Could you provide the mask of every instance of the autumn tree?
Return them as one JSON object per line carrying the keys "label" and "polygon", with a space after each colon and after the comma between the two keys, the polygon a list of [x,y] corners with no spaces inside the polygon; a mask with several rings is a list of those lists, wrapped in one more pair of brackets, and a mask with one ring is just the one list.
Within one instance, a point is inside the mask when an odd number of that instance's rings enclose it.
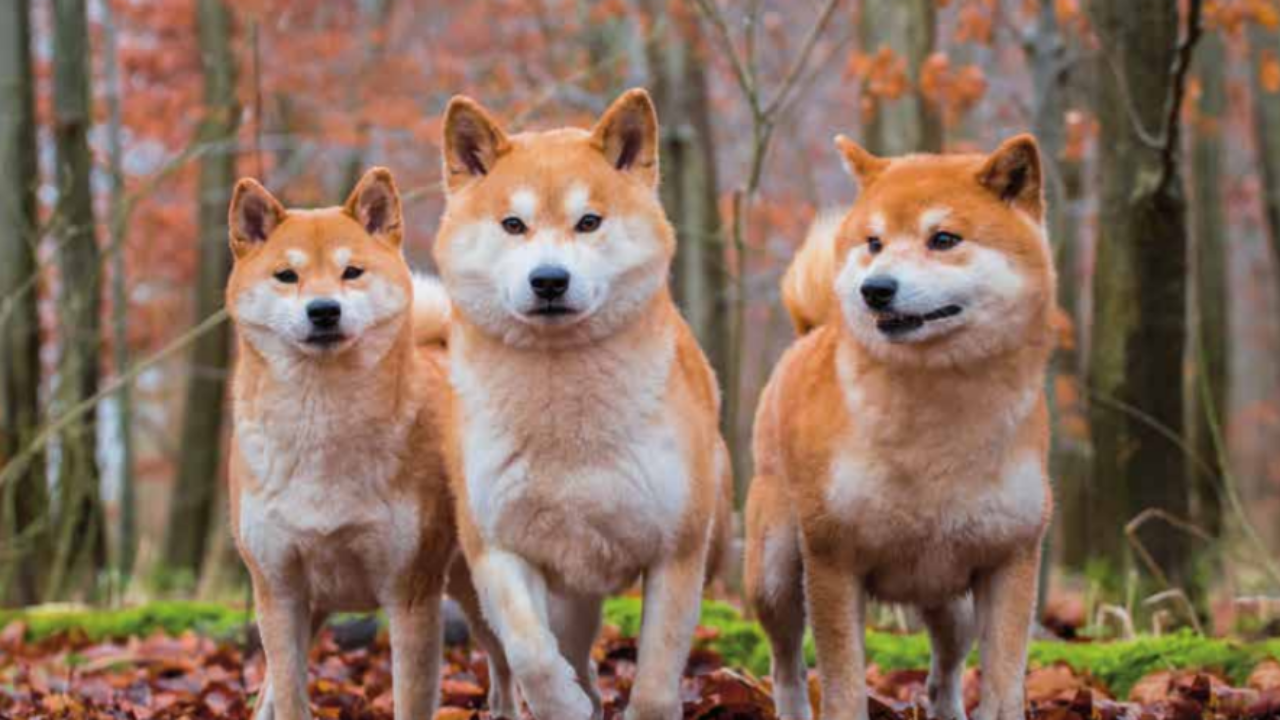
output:
{"label": "autumn tree", "polygon": [[[0,468],[25,449],[35,436],[39,423],[39,322],[36,287],[38,238],[35,191],[39,180],[37,164],[30,31],[30,3],[26,0],[16,0],[0,5]],[[37,458],[29,461],[17,476],[0,487],[0,545],[8,550],[7,557],[0,557],[0,602],[27,604],[39,600],[47,547],[43,528],[47,518],[47,495],[43,463]]]}
{"label": "autumn tree", "polygon": [[663,179],[661,190],[663,204],[680,240],[674,271],[674,295],[719,377],[726,378],[730,345],[728,317],[732,282],[727,269],[718,203],[719,184],[705,46],[700,27],[687,9],[668,0],[646,0],[645,6],[656,33],[648,45],[650,84],[662,122],[660,157]]}
{"label": "autumn tree", "polygon": [[1254,113],[1254,128],[1262,180],[1264,216],[1274,259],[1280,259],[1280,23],[1275,22],[1275,18],[1257,18],[1249,27],[1249,41]]}
{"label": "autumn tree", "polygon": [[[1185,348],[1188,253],[1187,205],[1180,166],[1180,117],[1190,60],[1199,29],[1200,1],[1189,2],[1186,38],[1181,38],[1178,0],[1133,0],[1127,3],[1093,0],[1089,7],[1106,69],[1098,74],[1099,145],[1106,149],[1107,161],[1101,164],[1097,260],[1093,283],[1094,315],[1089,377],[1091,393],[1090,420],[1093,449],[1091,532],[1093,556],[1111,562],[1126,556],[1125,525],[1144,511],[1152,508],[1184,519],[1189,505],[1187,457],[1176,441],[1183,429],[1182,368]],[[1184,533],[1156,521],[1143,529],[1139,536],[1156,567],[1146,569],[1175,584],[1192,581],[1191,547]]]}
{"label": "autumn tree", "polygon": [[[100,350],[101,270],[94,220],[91,176],[93,161],[87,138],[93,120],[90,92],[88,17],[84,0],[54,0],[53,6],[53,119],[56,150],[58,200],[51,223],[60,272],[58,305],[60,353],[57,372],[55,411],[65,414],[91,401],[98,387]],[[57,524],[54,561],[45,595],[57,598],[106,564],[105,525],[99,487],[95,412],[88,412],[65,424],[57,439]]]}
{"label": "autumn tree", "polygon": [[[236,135],[240,113],[235,91],[235,64],[231,46],[232,18],[223,0],[198,0],[197,25],[204,82],[204,115],[196,139],[206,150],[201,161],[197,203],[199,238],[199,262],[195,293],[196,318],[202,320],[222,310],[223,295],[230,268],[227,217],[231,189],[235,179]],[[221,459],[223,412],[229,352],[230,329],[225,323],[194,340],[186,397],[180,461],[171,504],[165,557],[168,567],[199,574],[216,507]]]}
{"label": "autumn tree", "polygon": [[935,47],[937,29],[936,0],[862,0],[859,31],[862,47],[876,55],[879,62],[893,64],[890,74],[903,76],[904,84],[892,93],[873,97],[868,122],[862,137],[866,148],[877,155],[899,155],[914,152],[941,152],[945,142],[942,118],[936,104],[926,98],[921,88],[922,69]]}
{"label": "autumn tree", "polygon": [[1194,372],[1189,402],[1194,418],[1191,428],[1197,462],[1191,467],[1193,495],[1193,519],[1208,532],[1216,534],[1221,523],[1221,507],[1218,484],[1225,473],[1222,459],[1225,454],[1223,431],[1228,397],[1228,297],[1227,252],[1231,231],[1225,216],[1223,190],[1225,149],[1222,130],[1227,108],[1226,59],[1225,39],[1219,27],[1206,34],[1197,50],[1195,71],[1199,84],[1192,147],[1192,169],[1194,214],[1194,282],[1193,331],[1189,356]]}

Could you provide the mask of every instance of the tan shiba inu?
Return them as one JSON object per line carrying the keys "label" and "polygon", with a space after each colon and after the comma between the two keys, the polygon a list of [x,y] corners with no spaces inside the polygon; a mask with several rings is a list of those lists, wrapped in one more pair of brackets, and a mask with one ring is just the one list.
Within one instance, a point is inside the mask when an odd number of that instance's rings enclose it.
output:
{"label": "tan shiba inu", "polygon": [[824,719],[867,719],[863,638],[864,611],[869,598],[919,605],[934,645],[927,695],[934,717],[964,719],[961,682],[965,658],[975,637],[981,640],[982,720],[1022,720],[1027,646],[1035,602],[1040,543],[1052,510],[1046,468],[1048,421],[1042,386],[1050,350],[1055,278],[1042,222],[1044,210],[1038,149],[1030,136],[1008,140],[994,154],[876,158],[843,137],[836,140],[863,191],[844,219],[818,221],[784,280],[784,299],[801,336],[776,367],[757,411],[754,449],[757,474],[748,498],[746,579],[749,598],[772,641],[775,696],[781,718],[810,718],[802,645],[807,607],[817,649]]}
{"label": "tan shiba inu", "polygon": [[717,427],[719,401],[713,373],[671,300],[666,283],[676,241],[658,200],[657,118],[647,93],[634,89],[617,100],[591,131],[568,129],[509,135],[475,101],[460,97],[450,102],[445,119],[445,170],[448,201],[434,252],[454,305],[450,362],[454,401],[450,450],[462,546],[472,568],[484,613],[500,638],[525,701],[539,720],[584,720],[603,716],[589,649],[599,629],[602,599],[644,577],[644,618],[637,675],[626,718],[672,720],[681,717],[679,684],[697,620],[709,548],[727,532],[729,463]]}
{"label": "tan shiba inu", "polygon": [[[444,341],[447,333],[448,301],[438,284],[412,278],[401,253],[402,222],[399,197],[388,170],[370,170],[342,208],[286,211],[257,181],[243,180],[236,186],[230,209],[230,242],[236,260],[227,289],[227,307],[239,332],[239,358],[234,380],[234,432],[229,469],[232,532],[251,575],[269,674],[254,715],[259,719],[299,720],[310,716],[307,694],[307,651],[313,631],[329,612],[385,609],[390,622],[396,718],[431,719],[437,704],[441,652],[440,601],[457,541],[443,448],[448,393]],[[481,622],[471,626],[493,656],[494,701],[503,704],[503,655]],[[479,616],[463,562],[456,562],[449,585],[473,616]]]}

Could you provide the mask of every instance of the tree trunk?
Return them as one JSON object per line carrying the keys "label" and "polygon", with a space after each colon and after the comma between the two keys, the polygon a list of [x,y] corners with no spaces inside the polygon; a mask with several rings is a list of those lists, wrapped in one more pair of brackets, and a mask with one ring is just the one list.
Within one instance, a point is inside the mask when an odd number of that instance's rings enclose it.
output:
{"label": "tree trunk", "polygon": [[[127,371],[129,363],[128,332],[128,301],[126,275],[126,249],[127,227],[124,174],[123,169],[121,83],[117,58],[118,36],[114,12],[109,1],[101,4],[103,31],[103,63],[108,111],[107,131],[108,163],[110,182],[110,248],[113,363],[117,377]],[[116,394],[120,464],[119,521],[113,564],[121,581],[125,581],[132,572],[137,548],[136,493],[134,472],[133,417],[133,403],[130,383],[123,383]]]}
{"label": "tree trunk", "polygon": [[1227,413],[1228,369],[1228,338],[1227,247],[1230,229],[1224,215],[1222,158],[1225,150],[1221,133],[1227,104],[1225,76],[1225,42],[1219,30],[1206,35],[1197,53],[1197,74],[1201,85],[1192,160],[1193,164],[1195,236],[1195,304],[1193,310],[1194,339],[1189,356],[1196,371],[1188,403],[1194,414],[1193,428],[1195,453],[1208,467],[1192,467],[1192,518],[1200,526],[1216,536],[1222,525],[1219,485],[1224,474],[1222,460],[1225,453],[1223,430]]}
{"label": "tree trunk", "polygon": [[[204,79],[205,115],[199,130],[199,142],[211,148],[201,161],[198,191],[199,263],[195,302],[197,319],[202,320],[221,309],[230,263],[226,217],[235,175],[235,144],[239,108],[235,92],[235,69],[231,45],[232,19],[222,0],[199,0],[197,21]],[[166,559],[168,569],[190,572],[194,581],[199,576],[218,496],[226,376],[229,360],[229,327],[225,324],[197,338],[192,349],[178,477],[170,507]]]}
{"label": "tree trunk", "polygon": [[1262,76],[1265,59],[1280,57],[1280,31],[1266,28],[1255,22],[1249,24],[1250,64],[1251,69],[1255,136],[1262,173],[1264,213],[1273,257],[1280,262],[1280,91],[1267,87]]}
{"label": "tree trunk", "polygon": [[[16,0],[0,5],[0,199],[0,287],[0,468],[26,447],[38,431],[40,378],[36,248],[38,240],[35,191],[39,180],[36,153],[32,66],[30,54],[30,8],[28,0]],[[11,551],[0,557],[0,603],[27,604],[38,602],[47,561],[48,501],[43,460],[38,457],[0,491],[0,545]]]}
{"label": "tree trunk", "polygon": [[[663,32],[649,44],[650,83],[662,122],[660,163],[663,177],[661,196],[666,211],[677,232],[679,243],[674,272],[675,297],[722,383],[728,378],[731,278],[727,268],[718,202],[719,189],[704,48],[700,25],[686,8],[673,6],[665,0],[650,0],[645,4],[655,26]],[[723,431],[727,439],[734,435],[734,429],[725,424]]]}
{"label": "tree trunk", "polygon": [[[89,63],[90,47],[85,0],[55,0],[53,7],[53,110],[56,145],[58,202],[52,222],[60,274],[59,291],[59,314],[60,352],[55,406],[58,416],[87,401],[97,392],[99,374],[101,287],[100,254],[95,235],[91,182],[92,157],[86,136],[92,124]],[[56,598],[79,589],[92,588],[96,572],[106,565],[105,531],[96,452],[96,408],[66,426],[57,439],[58,520],[55,556],[46,596]]]}
{"label": "tree trunk", "polygon": [[[1089,520],[1092,557],[1112,563],[1129,556],[1124,526],[1146,508],[1156,508],[1185,519],[1190,504],[1186,454],[1165,435],[1183,436],[1182,366],[1185,346],[1188,237],[1184,191],[1176,153],[1177,139],[1161,137],[1166,129],[1167,104],[1174,91],[1171,72],[1179,43],[1178,0],[1132,0],[1126,3],[1092,0],[1091,13],[1104,57],[1099,86],[1100,145],[1107,154],[1101,168],[1098,251],[1094,281],[1094,316],[1090,366],[1090,423],[1094,452]],[[1192,547],[1184,533],[1156,521],[1140,531],[1141,540],[1164,575],[1176,586],[1192,582]],[[1175,149],[1173,173],[1167,176],[1161,145],[1167,142]]]}
{"label": "tree trunk", "polygon": [[869,52],[875,52],[878,47],[887,45],[895,55],[904,59],[911,89],[898,99],[876,98],[869,123],[864,136],[867,149],[879,155],[898,155],[916,152],[941,152],[944,146],[944,130],[939,109],[922,95],[919,84],[922,66],[934,49],[936,36],[936,0],[865,0],[862,4],[860,26],[861,45]]}

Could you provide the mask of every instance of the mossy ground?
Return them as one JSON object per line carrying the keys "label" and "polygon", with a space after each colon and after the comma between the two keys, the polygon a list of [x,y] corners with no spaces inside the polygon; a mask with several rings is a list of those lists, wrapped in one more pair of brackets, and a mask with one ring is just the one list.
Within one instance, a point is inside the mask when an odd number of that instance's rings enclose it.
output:
{"label": "mossy ground", "polygon": [[[1251,643],[1200,637],[1187,631],[1158,637],[1143,637],[1136,640],[1086,643],[1034,642],[1030,650],[1032,667],[1063,662],[1103,683],[1113,693],[1124,697],[1136,681],[1152,672],[1168,669],[1193,669],[1217,672],[1234,684],[1242,684],[1255,665],[1266,657],[1280,658],[1280,639]],[[173,635],[189,630],[216,637],[237,638],[250,618],[247,610],[210,603],[167,601],[119,610],[93,610],[70,606],[50,606],[14,611],[0,611],[0,628],[19,618],[25,623],[28,642],[65,632],[82,633],[89,641],[149,635],[159,630]],[[769,642],[757,624],[743,618],[736,608],[721,602],[708,602],[704,603],[701,624],[718,632],[706,644],[723,657],[727,665],[745,668],[760,677],[769,669]],[[870,630],[866,636],[868,660],[887,670],[925,668],[929,667],[929,642],[924,634],[902,635]],[[640,600],[634,596],[608,600],[605,607],[606,620],[627,636],[638,635],[641,616]],[[812,640],[805,645],[809,661],[813,661]]]}

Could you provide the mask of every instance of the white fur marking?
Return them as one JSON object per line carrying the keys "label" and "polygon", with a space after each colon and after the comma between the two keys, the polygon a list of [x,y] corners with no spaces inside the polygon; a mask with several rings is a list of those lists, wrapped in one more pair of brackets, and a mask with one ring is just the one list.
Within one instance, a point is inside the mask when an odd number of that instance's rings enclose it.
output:
{"label": "white fur marking", "polygon": [[882,236],[887,230],[887,224],[884,214],[876,212],[872,215],[869,222],[869,230],[873,236]]}
{"label": "white fur marking", "polygon": [[308,264],[309,260],[308,254],[300,250],[290,248],[286,250],[285,255],[288,262],[294,268],[300,269],[304,267]]}
{"label": "white fur marking", "polygon": [[539,202],[538,198],[534,191],[528,188],[520,188],[513,192],[510,199],[510,205],[513,213],[519,217],[527,220],[532,218],[536,214]]}
{"label": "white fur marking", "polygon": [[919,231],[921,235],[926,235],[938,229],[951,214],[951,208],[943,206],[935,206],[924,211],[919,218]]}
{"label": "white fur marking", "polygon": [[333,256],[335,264],[341,268],[345,268],[350,261],[352,253],[349,247],[340,247],[334,251]]}
{"label": "white fur marking", "polygon": [[576,222],[579,217],[587,210],[589,199],[589,189],[584,185],[580,183],[574,183],[565,194],[564,205],[566,216],[571,223]]}

